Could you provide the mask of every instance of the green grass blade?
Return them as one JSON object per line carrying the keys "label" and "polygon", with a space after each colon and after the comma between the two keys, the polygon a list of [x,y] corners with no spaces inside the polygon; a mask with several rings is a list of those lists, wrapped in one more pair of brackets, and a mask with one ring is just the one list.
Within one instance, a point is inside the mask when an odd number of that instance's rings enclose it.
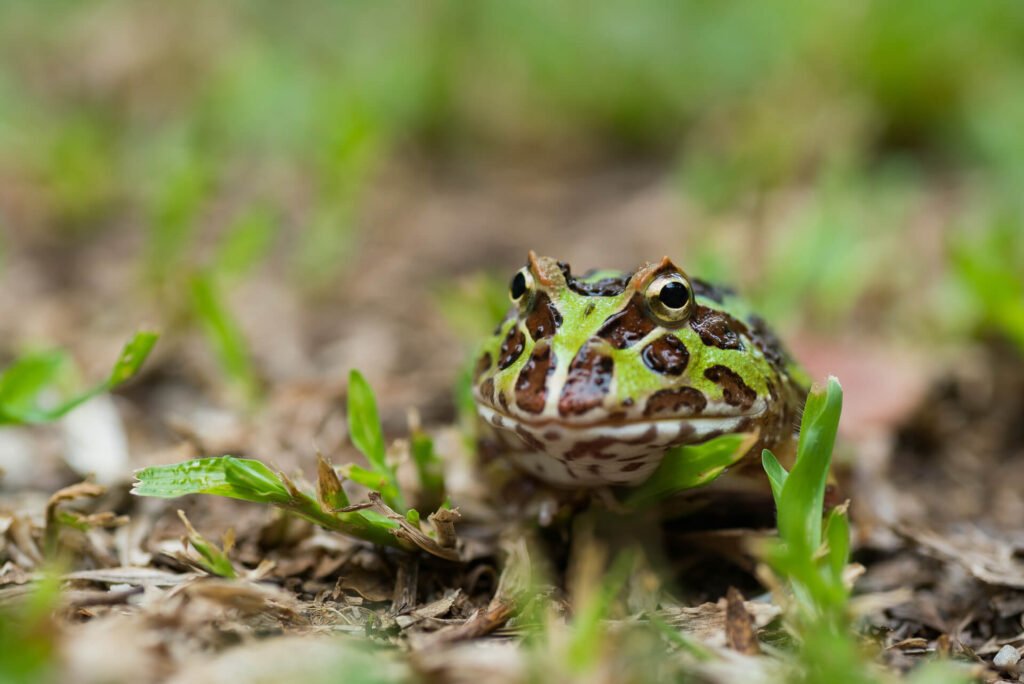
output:
{"label": "green grass blade", "polygon": [[825,536],[828,546],[828,553],[827,557],[833,580],[836,585],[841,585],[843,573],[849,559],[850,545],[850,534],[849,521],[843,506],[831,511],[825,526]]}
{"label": "green grass blade", "polygon": [[259,382],[250,358],[247,343],[242,332],[223,299],[220,289],[211,273],[203,273],[193,278],[191,284],[191,300],[193,312],[202,325],[207,339],[213,350],[219,364],[227,376],[240,390],[246,400],[253,400],[259,395]]}
{"label": "green grass blade", "polygon": [[769,479],[774,501],[777,507],[780,505],[782,490],[789,474],[770,450],[764,449],[762,452],[762,465]]}
{"label": "green grass blade", "polygon": [[31,422],[40,422],[36,415],[41,413],[37,407],[38,395],[47,388],[54,385],[62,372],[67,367],[68,359],[66,354],[59,350],[54,350],[29,354],[18,359],[0,375],[0,424]]}
{"label": "green grass blade", "polygon": [[410,446],[411,455],[416,468],[421,487],[421,504],[429,510],[437,508],[445,498],[445,484],[442,463],[435,450],[433,441],[430,436],[423,432],[417,430],[411,435]]}
{"label": "green grass blade", "polygon": [[813,389],[807,400],[802,421],[796,462],[781,490],[778,511],[778,524],[780,535],[785,543],[803,545],[812,550],[821,545],[822,515],[825,489],[842,406],[842,390],[838,381],[830,376],[825,389]]}
{"label": "green grass blade", "polygon": [[172,498],[192,494],[207,494],[278,506],[321,526],[381,545],[409,548],[390,533],[398,523],[372,511],[358,511],[339,513],[324,511],[314,497],[300,491],[291,491],[281,477],[260,461],[225,456],[197,459],[180,463],[149,467],[137,471],[131,493],[141,496]]}
{"label": "green grass blade", "polygon": [[380,492],[386,503],[393,508],[404,514],[408,507],[399,489],[395,472],[386,462],[386,451],[384,437],[375,399],[372,390],[362,374],[354,368],[349,374],[348,397],[348,420],[351,439],[356,448],[366,457],[372,469],[381,479],[377,486],[360,483]]}
{"label": "green grass blade", "polygon": [[275,472],[259,461],[226,456],[197,459],[175,464],[148,467],[135,472],[136,480],[130,493],[142,496],[173,498],[190,494],[211,494],[260,503],[288,504],[292,497],[285,485]]}
{"label": "green grass blade", "polygon": [[67,354],[59,350],[30,354],[19,359],[0,375],[0,424],[44,423],[59,419],[81,404],[96,396],[112,389],[136,375],[156,343],[158,334],[145,331],[136,334],[124,347],[108,378],[104,381],[83,392],[49,407],[40,406],[43,393],[56,388],[68,367],[69,361]]}
{"label": "green grass blade", "polygon": [[719,476],[722,472],[745,454],[750,441],[747,434],[726,434],[699,445],[679,447],[669,450],[652,476],[629,493],[624,503],[631,507],[641,507],[649,505],[676,492],[707,484]]}
{"label": "green grass blade", "polygon": [[373,468],[382,474],[390,473],[386,462],[386,452],[383,434],[375,399],[372,390],[362,374],[357,370],[352,370],[349,375],[348,396],[348,417],[351,440],[356,447],[367,459]]}
{"label": "green grass blade", "polygon": [[159,339],[159,334],[151,331],[139,331],[125,345],[107,381],[107,389],[112,388],[125,382],[136,375]]}

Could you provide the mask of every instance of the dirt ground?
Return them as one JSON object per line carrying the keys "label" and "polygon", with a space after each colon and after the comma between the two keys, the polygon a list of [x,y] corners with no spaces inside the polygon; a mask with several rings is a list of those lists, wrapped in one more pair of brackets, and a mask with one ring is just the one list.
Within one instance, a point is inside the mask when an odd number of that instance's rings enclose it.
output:
{"label": "dirt ground", "polygon": [[[247,678],[299,675],[309,663],[371,664],[383,677],[410,668],[434,681],[522,681],[528,667],[514,646],[521,624],[510,622],[511,594],[527,555],[547,547],[553,567],[550,601],[569,611],[566,565],[574,536],[541,533],[540,545],[527,547],[529,521],[516,521],[516,493],[489,488],[472,466],[470,449],[458,434],[453,386],[477,334],[446,317],[436,295],[446,287],[472,288],[479,272],[512,273],[531,248],[580,266],[630,267],[668,253],[683,263],[695,231],[720,230],[723,251],[742,237],[738,216],[708,223],[679,197],[666,170],[653,165],[584,173],[573,169],[431,168],[412,162],[387,169],[359,218],[359,230],[330,290],[307,298],[285,282],[286,265],[272,258],[230,295],[264,385],[266,401],[248,411],[231,396],[198,331],[181,325],[139,287],[143,234],[136,222],[68,239],[34,231],[5,234],[0,286],[0,353],[8,356],[39,339],[71,349],[84,378],[102,377],[122,341],[141,325],[158,328],[164,336],[139,377],[110,397],[100,397],[56,425],[0,429],[0,606],[25,594],[46,564],[46,510],[49,497],[93,472],[104,493],[90,497],[71,489],[61,507],[114,517],[88,533],[66,529],[57,543],[72,559],[54,623],[63,681],[222,681],[226,673]],[[844,384],[847,399],[836,473],[853,512],[858,606],[880,662],[900,671],[937,654],[975,663],[986,679],[1017,681],[1015,666],[997,668],[991,660],[1004,644],[1024,648],[1024,540],[1018,528],[1024,509],[1024,361],[999,339],[968,348],[938,350],[885,336],[867,324],[859,337],[794,330],[787,340],[817,379],[834,372]],[[405,437],[411,407],[436,441],[462,521],[457,527],[464,562],[455,564],[378,550],[260,506],[206,496],[167,501],[129,496],[131,470],[201,455],[231,454],[261,459],[288,473],[315,474],[317,449],[337,465],[357,459],[345,426],[345,379],[350,368],[361,369],[376,392],[387,436]],[[709,517],[666,530],[665,599],[652,609],[698,640],[725,648],[729,586],[753,599],[765,594],[738,539],[762,535],[774,524],[769,514],[726,529]],[[233,583],[204,575],[186,553],[178,508],[208,540],[234,530],[233,560],[248,576]],[[410,655],[342,651],[327,635],[365,635]],[[745,609],[766,635],[779,611],[768,601],[748,601]],[[729,679],[707,671],[710,682]]]}

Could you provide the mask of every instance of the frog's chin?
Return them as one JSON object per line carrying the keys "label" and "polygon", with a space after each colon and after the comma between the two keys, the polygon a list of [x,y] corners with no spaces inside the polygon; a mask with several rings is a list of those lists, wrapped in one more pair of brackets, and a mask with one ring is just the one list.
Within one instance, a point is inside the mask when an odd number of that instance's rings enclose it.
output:
{"label": "frog's chin", "polygon": [[698,417],[583,424],[563,423],[553,420],[532,422],[521,420],[486,406],[477,406],[481,418],[496,429],[511,453],[510,458],[520,466],[541,478],[555,484],[568,486],[636,485],[651,475],[667,448],[704,442],[721,434],[755,430],[760,413],[729,416]]}

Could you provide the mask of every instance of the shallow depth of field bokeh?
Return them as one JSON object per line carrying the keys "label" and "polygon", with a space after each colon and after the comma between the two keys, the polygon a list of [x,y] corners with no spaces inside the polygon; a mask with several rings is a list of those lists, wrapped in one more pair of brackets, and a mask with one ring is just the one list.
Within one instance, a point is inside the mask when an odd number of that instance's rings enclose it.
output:
{"label": "shallow depth of field bokeh", "polygon": [[[121,343],[142,326],[163,334],[140,388],[125,390],[116,402],[126,428],[121,471],[167,460],[183,433],[212,448],[232,449],[244,420],[306,393],[338,398],[350,368],[359,368],[374,385],[388,436],[404,433],[407,407],[416,407],[427,427],[454,423],[467,353],[501,314],[505,284],[530,249],[570,262],[578,272],[595,266],[629,269],[667,254],[690,273],[736,285],[777,328],[819,380],[835,372],[847,387],[844,431],[854,445],[892,428],[925,397],[930,382],[975,358],[981,341],[998,339],[1019,354],[1024,342],[1024,5],[1000,0],[721,3],[685,0],[343,2],[6,0],[0,4],[0,368],[27,350],[61,347],[75,360],[67,382],[77,387],[107,372]],[[79,479],[55,427],[0,430],[0,493],[49,492]],[[312,469],[315,448],[340,451],[343,435],[312,408],[244,436],[253,456]],[[285,422],[290,434],[270,434]]]}

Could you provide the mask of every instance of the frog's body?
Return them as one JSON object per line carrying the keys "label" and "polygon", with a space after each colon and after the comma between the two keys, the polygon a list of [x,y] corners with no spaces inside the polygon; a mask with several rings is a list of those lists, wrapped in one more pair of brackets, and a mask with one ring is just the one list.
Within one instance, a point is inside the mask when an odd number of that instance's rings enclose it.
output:
{"label": "frog's body", "polygon": [[806,393],[806,379],[768,328],[732,291],[689,278],[667,258],[631,273],[603,271],[573,277],[568,265],[531,253],[527,265],[512,280],[513,307],[479,354],[474,377],[474,396],[482,419],[494,427],[508,459],[535,476],[557,486],[588,487],[638,484],[651,475],[669,447],[700,443],[725,433],[757,433],[755,449],[784,447],[792,441]]}

